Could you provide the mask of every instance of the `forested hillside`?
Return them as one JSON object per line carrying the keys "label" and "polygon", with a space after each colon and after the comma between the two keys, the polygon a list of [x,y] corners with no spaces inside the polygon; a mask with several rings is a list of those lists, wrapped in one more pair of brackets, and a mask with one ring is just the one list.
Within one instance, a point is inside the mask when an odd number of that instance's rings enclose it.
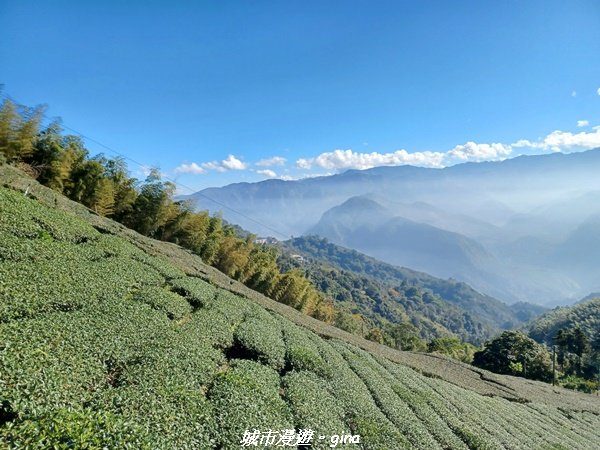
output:
{"label": "forested hillside", "polygon": [[[415,279],[409,281],[400,277],[384,281],[373,275],[367,275],[362,271],[355,271],[343,268],[331,260],[335,251],[348,252],[347,250],[315,237],[293,239],[282,244],[283,250],[279,259],[283,268],[297,268],[303,271],[319,290],[334,300],[338,314],[335,325],[346,330],[375,338],[380,334],[383,342],[395,348],[410,349],[423,349],[421,340],[428,341],[434,338],[447,337],[458,337],[464,341],[480,344],[499,330],[494,324],[471,313],[443,299]],[[306,249],[307,240],[318,246],[323,245],[330,246],[327,259],[317,256]],[[302,255],[302,261],[291,255]]]}
{"label": "forested hillside", "polygon": [[440,357],[394,351],[331,327],[250,290],[205,265],[200,258],[175,245],[149,239],[97,215],[11,170],[2,170],[2,182],[17,190],[0,189],[0,444],[9,448],[165,448],[238,449],[245,430],[314,430],[313,448],[329,448],[339,434],[359,435],[360,443],[345,448],[383,449],[502,448],[593,448],[600,438],[600,404],[596,398],[549,387],[544,384],[499,376]]}
{"label": "forested hillside", "polygon": [[532,322],[529,326],[529,333],[532,338],[539,342],[552,342],[559,330],[571,331],[578,328],[582,331],[589,340],[593,340],[600,332],[600,297],[596,297],[567,307],[559,307],[547,312]]}
{"label": "forested hillside", "polygon": [[19,168],[46,186],[88,207],[100,215],[111,218],[149,237],[176,243],[200,255],[205,262],[217,268],[229,276],[272,298],[325,321],[332,322],[336,315],[331,301],[319,293],[301,273],[294,270],[282,273],[276,262],[276,254],[272,248],[254,245],[254,235],[247,235],[242,238],[237,235],[235,226],[225,223],[219,215],[210,216],[207,211],[194,212],[191,203],[174,200],[175,183],[162,179],[159,169],[152,169],[143,182],[131,177],[124,158],[108,158],[101,154],[92,157],[79,136],[64,134],[59,119],[43,126],[44,107],[30,108],[5,99],[0,108],[0,162],[5,161]]}
{"label": "forested hillside", "polygon": [[437,324],[471,342],[480,342],[502,329],[515,328],[545,309],[524,303],[516,305],[514,310],[507,305],[489,296],[481,294],[464,283],[449,279],[445,280],[406,268],[393,266],[353,250],[342,247],[316,236],[305,236],[287,241],[283,244],[288,251],[302,255],[306,262],[300,265],[319,288],[326,292],[330,292],[338,307],[348,309],[358,308],[358,312],[373,320],[395,318],[405,320],[404,312],[409,311],[413,317],[424,322],[412,324],[420,328],[422,337],[434,336],[445,331]]}
{"label": "forested hillside", "polygon": [[529,336],[538,342],[543,343],[554,349],[558,368],[559,382],[564,386],[590,392],[597,391],[600,387],[600,299],[591,295],[582,301],[570,307],[559,307],[547,312],[533,321],[528,326]]}

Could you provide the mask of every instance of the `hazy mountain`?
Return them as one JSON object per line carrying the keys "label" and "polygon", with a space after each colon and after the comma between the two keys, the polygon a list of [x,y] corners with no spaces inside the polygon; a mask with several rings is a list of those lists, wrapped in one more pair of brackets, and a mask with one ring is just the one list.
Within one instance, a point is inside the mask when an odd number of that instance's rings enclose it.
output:
{"label": "hazy mountain", "polygon": [[363,197],[353,197],[342,204],[327,211],[316,225],[306,233],[327,238],[337,244],[352,248],[390,263],[428,272],[436,276],[462,278],[469,273],[494,264],[493,257],[477,242],[460,234],[443,230],[433,226],[416,222],[397,216],[373,200]]}
{"label": "hazy mountain", "polygon": [[[538,289],[528,281],[540,276],[532,270],[517,270],[497,258],[481,244],[475,240],[458,233],[448,231],[426,224],[416,222],[397,216],[373,200],[363,197],[353,197],[342,204],[327,211],[316,225],[306,233],[325,237],[337,244],[352,248],[388,263],[426,272],[438,277],[464,280],[479,290],[509,301],[523,301],[530,297],[546,297],[550,291],[540,282]],[[555,285],[560,281],[554,278]]]}
{"label": "hazy mountain", "polygon": [[[466,163],[442,169],[432,169],[407,166],[352,170],[337,175],[292,181],[272,180],[256,183],[242,183],[204,190],[189,197],[195,200],[198,208],[222,212],[225,218],[261,235],[274,235],[274,229],[285,236],[315,232],[327,222],[327,236],[336,242],[356,248],[395,264],[404,264],[442,276],[453,276],[469,282],[482,291],[507,301],[523,300],[545,304],[555,304],[573,301],[591,291],[600,290],[600,278],[593,268],[598,266],[595,255],[600,254],[600,241],[597,237],[596,217],[600,217],[600,148],[580,153],[525,156],[499,162]],[[356,211],[334,209],[354,197],[375,201],[381,208],[354,205]],[[366,207],[369,213],[360,214],[361,207]],[[332,214],[339,215],[336,221],[329,220]],[[244,214],[240,216],[222,205]]]}

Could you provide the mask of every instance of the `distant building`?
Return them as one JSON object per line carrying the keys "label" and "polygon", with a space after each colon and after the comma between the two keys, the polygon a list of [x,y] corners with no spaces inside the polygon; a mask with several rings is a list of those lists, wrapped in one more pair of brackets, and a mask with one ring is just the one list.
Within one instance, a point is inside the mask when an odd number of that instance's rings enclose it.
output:
{"label": "distant building", "polygon": [[275,238],[271,237],[259,237],[261,238],[256,238],[254,242],[257,244],[263,245],[270,244],[275,244],[279,241]]}
{"label": "distant building", "polygon": [[294,259],[296,261],[300,263],[304,263],[305,260],[303,256],[298,254],[293,254],[289,256]]}

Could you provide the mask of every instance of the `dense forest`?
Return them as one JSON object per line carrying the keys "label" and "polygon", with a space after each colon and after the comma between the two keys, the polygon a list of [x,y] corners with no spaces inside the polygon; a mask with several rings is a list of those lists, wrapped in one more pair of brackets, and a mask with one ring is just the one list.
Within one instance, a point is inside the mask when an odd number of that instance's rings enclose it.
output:
{"label": "dense forest", "polygon": [[146,236],[175,243],[196,253],[207,263],[217,268],[227,275],[266,295],[275,300],[289,305],[307,314],[329,323],[334,322],[336,314],[332,302],[323,295],[296,269],[282,273],[277,265],[275,249],[255,244],[255,236],[238,237],[235,227],[225,223],[220,216],[211,216],[206,212],[195,212],[191,203],[174,200],[176,186],[171,182],[162,180],[158,169],[152,169],[143,182],[130,176],[125,160],[121,158],[108,158],[101,154],[92,157],[80,137],[64,134],[58,119],[43,127],[44,107],[29,108],[5,99],[0,108],[0,158],[18,167],[41,183],[77,202],[81,203],[100,215],[116,220]]}
{"label": "dense forest", "polygon": [[593,298],[569,307],[558,307],[527,324],[528,335],[521,331],[506,331],[496,338],[486,343],[485,348],[474,355],[474,365],[499,373],[525,377],[558,384],[568,388],[594,393],[600,386],[600,298]]}
{"label": "dense forest", "polygon": [[[492,324],[475,316],[435,294],[417,279],[410,280],[402,277],[381,279],[376,276],[341,268],[331,256],[343,254],[348,250],[330,243],[316,236],[308,236],[281,243],[282,250],[279,260],[281,267],[301,269],[320,291],[334,300],[338,314],[335,325],[345,330],[374,338],[380,337],[383,342],[393,347],[408,350],[423,350],[431,339],[453,337],[471,343],[480,344],[497,332],[497,328]],[[307,250],[309,246],[313,248],[327,249],[329,259],[324,258],[314,251]]]}
{"label": "dense forest", "polygon": [[529,337],[554,349],[559,373],[559,380],[563,386],[592,392],[600,386],[600,298],[590,295],[575,305],[567,307],[558,307],[546,313],[528,325]]}

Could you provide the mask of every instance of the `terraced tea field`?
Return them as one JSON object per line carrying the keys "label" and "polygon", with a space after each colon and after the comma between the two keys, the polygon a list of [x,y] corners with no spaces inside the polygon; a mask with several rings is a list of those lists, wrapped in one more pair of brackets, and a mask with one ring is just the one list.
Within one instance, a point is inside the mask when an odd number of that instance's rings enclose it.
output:
{"label": "terraced tea field", "polygon": [[245,430],[314,430],[313,448],[331,448],[330,435],[360,435],[360,443],[339,444],[336,448],[363,449],[592,449],[600,447],[600,399],[531,381],[495,375],[445,358],[391,350],[328,326],[262,296],[226,278],[188,252],[173,245],[147,239],[41,187],[12,169],[0,167],[0,180],[11,189],[0,187],[0,448],[62,448],[238,449]]}

